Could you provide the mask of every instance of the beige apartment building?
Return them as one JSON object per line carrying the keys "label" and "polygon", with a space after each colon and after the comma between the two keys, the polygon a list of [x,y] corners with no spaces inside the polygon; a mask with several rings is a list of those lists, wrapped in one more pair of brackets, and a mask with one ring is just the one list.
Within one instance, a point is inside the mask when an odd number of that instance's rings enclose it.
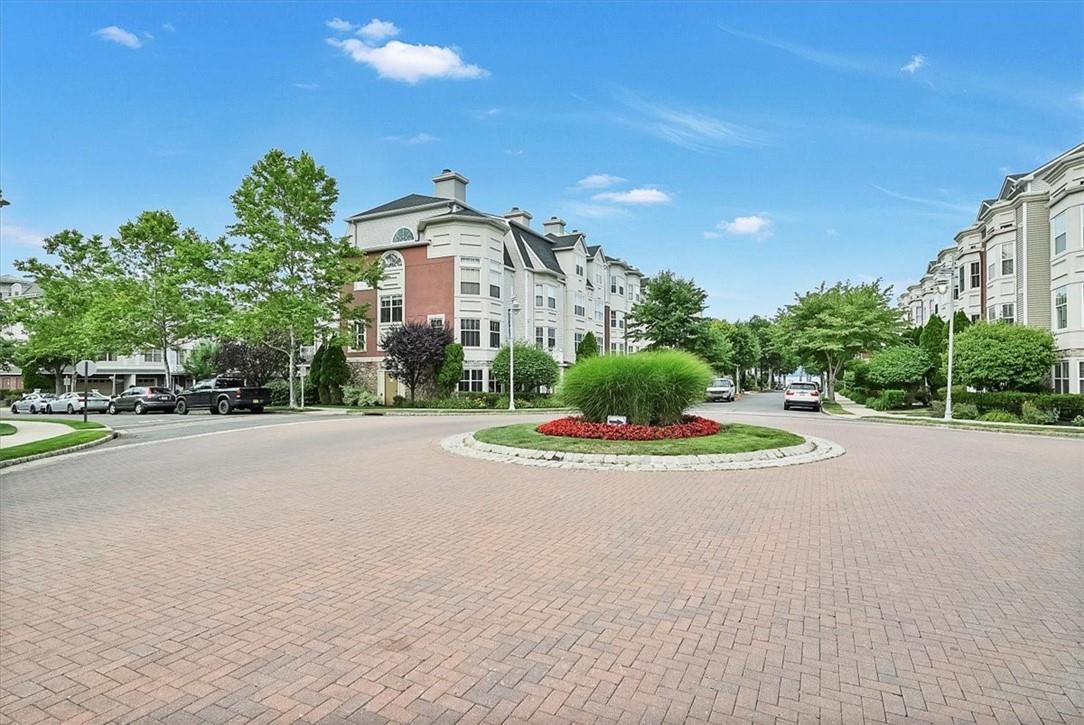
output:
{"label": "beige apartment building", "polygon": [[[972,320],[1000,321],[1051,329],[1060,356],[1050,375],[1055,392],[1084,393],[1084,144],[1080,144],[1032,171],[1006,176],[997,197],[982,201],[975,222],[955,235],[955,244],[943,250],[928,265],[926,274],[899,297],[899,303],[911,324],[924,325],[932,313],[946,318],[950,293],[956,309],[964,311]],[[938,271],[954,264],[951,286]]]}

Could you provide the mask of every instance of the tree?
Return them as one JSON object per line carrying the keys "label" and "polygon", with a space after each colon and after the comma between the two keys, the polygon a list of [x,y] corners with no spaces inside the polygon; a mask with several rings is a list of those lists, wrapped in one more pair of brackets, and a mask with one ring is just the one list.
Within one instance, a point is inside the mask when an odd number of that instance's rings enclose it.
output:
{"label": "tree", "polygon": [[584,336],[576,349],[576,360],[581,361],[598,355],[598,345],[597,340],[593,333],[589,331]]}
{"label": "tree", "polygon": [[385,353],[384,367],[391,375],[406,385],[409,391],[411,403],[415,400],[416,388],[435,377],[443,362],[446,348],[452,344],[453,338],[451,331],[444,328],[437,328],[427,322],[417,321],[410,321],[388,331],[381,340],[381,346]]}
{"label": "tree", "polygon": [[634,305],[627,317],[626,333],[630,339],[637,341],[648,341],[651,348],[666,347],[693,351],[705,333],[705,322],[703,315],[706,305],[707,294],[692,281],[681,278],[668,271],[664,271],[645,281],[642,300]]}
{"label": "tree", "polygon": [[241,340],[225,342],[218,350],[214,362],[215,371],[222,374],[236,374],[242,377],[252,385],[261,386],[273,379],[284,377],[287,364],[287,357],[282,350],[282,345],[271,345],[264,343],[252,343]]}
{"label": "tree", "polygon": [[734,350],[726,331],[728,323],[718,320],[712,320],[705,323],[703,331],[699,337],[692,352],[702,358],[717,373],[728,373],[734,368]]}
{"label": "tree", "polygon": [[206,379],[215,375],[219,370],[217,359],[220,353],[220,346],[214,342],[204,341],[195,345],[191,353],[183,363],[183,368],[186,374],[197,380]]}
{"label": "tree", "polygon": [[854,285],[848,282],[838,282],[830,288],[823,284],[816,289],[797,296],[795,302],[787,307],[782,320],[792,349],[804,367],[823,370],[826,378],[826,392],[828,399],[834,402],[835,382],[844,365],[860,353],[874,351],[897,341],[903,326],[900,310],[890,304],[891,287],[883,288],[879,280],[868,284]]}
{"label": "tree", "polygon": [[912,389],[922,383],[930,367],[930,361],[927,354],[922,348],[911,345],[896,345],[876,352],[871,358],[865,373],[869,380],[884,388]]}
{"label": "tree", "polygon": [[238,309],[229,325],[239,338],[276,345],[286,354],[290,406],[296,405],[295,381],[298,346],[313,335],[313,331],[328,320],[338,320],[345,326],[367,315],[366,305],[355,305],[346,291],[348,283],[364,281],[376,288],[380,278],[380,266],[359,261],[347,237],[335,238],[329,230],[339,193],[336,182],[307,152],[293,157],[275,148],[257,162],[231,198],[237,219],[229,228],[230,233],[244,239],[243,245],[231,256],[228,277]]}
{"label": "tree", "polygon": [[954,348],[954,373],[960,383],[991,391],[1010,390],[1036,391],[1046,388],[1046,380],[1057,357],[1053,336],[1048,330],[1000,323],[977,322],[956,337]]}
{"label": "tree", "polygon": [[350,381],[351,371],[346,359],[344,348],[341,340],[336,339],[328,343],[328,348],[323,361],[321,376],[322,380],[328,391],[328,402],[338,405],[342,403],[342,386]]}
{"label": "tree", "polygon": [[310,363],[308,378],[309,384],[313,389],[317,391],[317,397],[319,402],[325,404],[330,403],[330,392],[329,388],[324,380],[323,371],[324,360],[327,353],[327,349],[326,344],[320,344],[317,348]]}
{"label": "tree", "polygon": [[121,225],[117,236],[110,241],[109,253],[126,291],[127,302],[124,311],[124,327],[134,348],[161,350],[167,387],[171,386],[173,373],[169,360],[169,351],[208,333],[216,316],[223,311],[224,295],[211,287],[221,281],[220,265],[226,253],[223,240],[216,243],[204,239],[193,229],[182,229],[169,211],[145,211],[134,221]]}
{"label": "tree", "polygon": [[[515,347],[514,373],[515,377],[515,391],[520,392],[537,392],[539,387],[553,387],[557,382],[559,371],[556,361],[545,351],[536,347],[516,342]],[[507,387],[509,383],[509,348],[506,344],[497,354],[490,367],[490,375]]]}
{"label": "tree", "polygon": [[455,390],[462,378],[464,355],[462,344],[453,342],[445,346],[443,353],[443,360],[436,374],[435,381],[438,393],[442,397],[449,397]]}
{"label": "tree", "polygon": [[958,310],[954,315],[954,333],[959,334],[973,324],[967,314],[962,310]]}
{"label": "tree", "polygon": [[733,350],[733,362],[735,369],[735,384],[738,391],[742,390],[741,373],[756,364],[760,358],[761,352],[758,338],[754,331],[746,323],[736,322],[727,326],[727,336]]}

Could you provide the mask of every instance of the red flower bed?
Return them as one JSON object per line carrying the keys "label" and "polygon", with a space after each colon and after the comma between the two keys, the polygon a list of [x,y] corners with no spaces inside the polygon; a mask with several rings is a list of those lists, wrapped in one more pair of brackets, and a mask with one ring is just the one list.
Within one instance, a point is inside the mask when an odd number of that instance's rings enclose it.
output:
{"label": "red flower bed", "polygon": [[625,424],[612,424],[585,422],[581,417],[567,417],[543,423],[536,428],[537,432],[545,435],[593,439],[640,441],[699,437],[717,434],[722,430],[721,424],[713,420],[695,416],[686,416],[682,423],[666,426],[656,426]]}

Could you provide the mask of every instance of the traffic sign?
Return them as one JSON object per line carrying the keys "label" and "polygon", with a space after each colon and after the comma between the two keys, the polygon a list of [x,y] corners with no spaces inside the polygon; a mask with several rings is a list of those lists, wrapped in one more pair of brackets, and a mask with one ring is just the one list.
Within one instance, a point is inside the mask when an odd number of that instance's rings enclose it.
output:
{"label": "traffic sign", "polygon": [[87,377],[95,374],[97,370],[96,362],[89,360],[81,360],[75,366],[75,370],[77,374],[83,377]]}

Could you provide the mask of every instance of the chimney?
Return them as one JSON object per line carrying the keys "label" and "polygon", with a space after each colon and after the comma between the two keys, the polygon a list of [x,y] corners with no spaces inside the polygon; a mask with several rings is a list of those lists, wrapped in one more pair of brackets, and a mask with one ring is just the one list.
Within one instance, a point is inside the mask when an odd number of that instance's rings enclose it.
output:
{"label": "chimney", "polygon": [[449,169],[443,169],[441,174],[433,178],[435,186],[435,195],[438,197],[457,201],[462,204],[466,204],[466,187],[469,182],[467,178]]}
{"label": "chimney", "polygon": [[544,224],[544,233],[556,236],[561,236],[565,234],[565,221],[555,216],[551,216]]}
{"label": "chimney", "polygon": [[512,222],[516,222],[524,226],[529,227],[532,216],[528,211],[522,210],[518,207],[512,207],[512,209],[504,214],[505,219]]}

